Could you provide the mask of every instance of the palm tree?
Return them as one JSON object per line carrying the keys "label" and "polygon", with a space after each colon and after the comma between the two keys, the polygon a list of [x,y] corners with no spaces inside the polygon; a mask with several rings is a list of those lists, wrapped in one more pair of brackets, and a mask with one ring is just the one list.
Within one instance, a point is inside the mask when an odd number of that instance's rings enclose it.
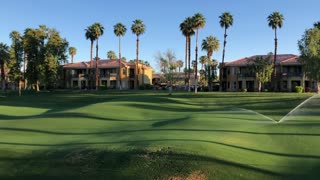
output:
{"label": "palm tree", "polygon": [[86,30],[85,28],[85,35],[86,39],[89,39],[91,44],[90,45],[90,69],[92,66],[93,57],[92,59],[93,54],[92,56],[93,52],[93,46],[95,39],[95,37],[93,31],[92,26],[88,26]]}
{"label": "palm tree", "polygon": [[73,63],[74,57],[76,55],[77,51],[78,50],[74,47],[69,47],[68,52],[69,50],[69,54],[71,57],[71,63]]}
{"label": "palm tree", "polygon": [[199,61],[201,65],[201,70],[203,70],[203,68],[204,64],[208,62],[208,60],[207,56],[201,56],[199,59]]}
{"label": "palm tree", "polygon": [[[220,46],[219,41],[216,37],[210,36],[207,37],[202,42],[202,50],[208,51],[207,52],[207,59],[208,61],[206,62],[209,62],[214,51],[218,51],[219,47]],[[209,67],[208,72],[209,70],[208,75],[209,75],[208,78],[209,89],[211,92],[212,84],[211,71],[211,67],[208,63],[208,67]]]}
{"label": "palm tree", "polygon": [[[136,61],[135,76],[135,80],[136,88],[137,90],[139,85],[138,78],[138,68],[139,52],[139,36],[143,34],[144,33],[146,28],[145,29],[145,25],[144,25],[142,20],[138,19],[134,20],[132,25],[131,27],[132,33],[136,35],[137,36],[136,45]],[[144,83],[144,79],[142,80],[143,82],[141,83]]]}
{"label": "palm tree", "polygon": [[[187,17],[180,25],[180,30],[182,33],[186,38],[186,42],[185,57],[185,64],[187,68],[185,69],[188,69],[185,73],[189,72],[188,73],[188,80],[187,78],[188,84],[188,91],[190,91],[190,68],[191,50],[191,36],[195,34],[194,30],[193,29],[193,21],[191,17]],[[186,78],[186,73],[185,76]]]}
{"label": "palm tree", "polygon": [[85,35],[86,39],[89,39],[90,41],[90,65],[89,69],[88,70],[87,68],[87,73],[89,73],[89,70],[90,68],[90,77],[89,75],[90,81],[90,85],[89,83],[90,88],[94,85],[92,83],[93,79],[92,74],[91,75],[92,71],[91,67],[92,69],[93,55],[93,47],[95,39],[94,33],[92,27],[93,26],[88,26],[86,30],[85,28]]}
{"label": "palm tree", "polygon": [[107,52],[107,58],[110,59],[117,59],[116,53],[113,51],[111,50]]}
{"label": "palm tree", "polygon": [[183,61],[182,60],[178,60],[176,63],[176,65],[178,68],[179,74],[182,66],[183,68]]}
{"label": "palm tree", "polygon": [[104,31],[104,28],[102,24],[98,23],[95,23],[91,26],[92,30],[92,31],[96,41],[96,59],[95,57],[96,61],[96,90],[98,90],[99,82],[99,75],[98,64],[99,60],[98,51],[98,45],[99,37],[103,35]]}
{"label": "palm tree", "polygon": [[9,48],[6,44],[2,43],[0,43],[0,59],[1,73],[2,89],[3,94],[5,94],[6,90],[5,75],[5,69],[4,67],[7,62],[9,59]]}
{"label": "palm tree", "polygon": [[[204,27],[206,23],[206,19],[205,18],[202,14],[198,13],[197,13],[192,17],[193,21],[193,29],[196,30],[196,40],[195,57],[195,81],[196,87],[198,86],[197,73],[198,56],[198,33],[199,29]],[[197,93],[197,88],[195,88],[195,93]]]}
{"label": "palm tree", "polygon": [[124,36],[127,30],[125,26],[121,23],[116,23],[118,24],[114,25],[114,32],[117,37],[119,37],[119,85],[120,83],[119,87],[120,91],[122,88],[122,81],[121,64],[121,58],[122,60],[121,53],[121,36]]}
{"label": "palm tree", "polygon": [[276,67],[277,49],[277,28],[281,28],[283,24],[284,19],[283,15],[276,11],[277,12],[274,12],[267,17],[268,22],[268,26],[272,28],[274,30],[275,36],[275,40],[274,38],[275,44],[274,54],[273,69],[273,78],[275,79],[274,84],[274,89],[275,91],[277,87],[276,72]]}
{"label": "palm tree", "polygon": [[220,77],[220,92],[222,89],[222,81],[223,73],[224,63],[225,53],[225,49],[227,41],[226,42],[227,34],[227,29],[231,26],[233,25],[233,16],[228,12],[224,12],[220,17],[219,15],[220,20],[219,23],[220,21],[220,25],[223,29],[224,27],[224,41],[223,48],[222,61],[222,65],[220,71],[221,76]]}
{"label": "palm tree", "polygon": [[161,65],[161,69],[163,73],[167,73],[167,68],[169,64],[167,60],[163,58],[161,58],[160,61]]}

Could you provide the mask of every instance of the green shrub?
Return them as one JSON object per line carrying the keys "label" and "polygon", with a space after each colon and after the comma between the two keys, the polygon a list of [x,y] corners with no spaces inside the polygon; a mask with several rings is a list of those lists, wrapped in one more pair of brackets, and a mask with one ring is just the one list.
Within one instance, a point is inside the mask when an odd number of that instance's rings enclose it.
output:
{"label": "green shrub", "polygon": [[149,84],[144,84],[139,86],[139,90],[152,90],[153,89],[153,85]]}
{"label": "green shrub", "polygon": [[242,91],[243,92],[247,92],[247,88],[242,88],[241,92]]}
{"label": "green shrub", "polygon": [[268,92],[268,89],[264,89],[264,92]]}
{"label": "green shrub", "polygon": [[101,85],[100,87],[99,85],[99,90],[107,90],[108,89],[107,86]]}
{"label": "green shrub", "polygon": [[301,86],[297,86],[296,85],[295,90],[297,93],[302,93],[303,91],[303,87]]}

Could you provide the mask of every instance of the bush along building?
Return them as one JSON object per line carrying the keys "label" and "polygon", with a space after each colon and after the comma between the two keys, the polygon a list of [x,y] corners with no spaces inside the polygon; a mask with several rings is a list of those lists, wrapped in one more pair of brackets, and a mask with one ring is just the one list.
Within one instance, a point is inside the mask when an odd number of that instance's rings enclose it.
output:
{"label": "bush along building", "polygon": [[[275,66],[276,68],[276,76],[271,77],[270,81],[262,84],[262,91],[274,91],[289,92],[296,91],[296,86],[301,86],[305,92],[317,91],[317,82],[307,78],[304,71],[303,64],[299,60],[299,56],[290,54],[279,54],[277,58]],[[222,68],[223,73],[222,82],[222,90],[231,92],[242,91],[259,91],[259,82],[257,78],[257,72],[253,71],[251,67],[251,60],[255,59],[260,57],[271,64],[273,61],[273,56],[265,55],[254,55],[256,56],[247,57],[225,63],[223,70]]]}
{"label": "bush along building", "polygon": [[[138,64],[137,75],[135,70],[137,65],[133,62],[127,62],[122,60],[116,59],[111,59],[109,60],[99,60],[97,65],[95,60],[91,64],[90,61],[86,62],[71,63],[63,66],[63,87],[67,88],[82,89],[94,89],[96,86],[96,66],[98,66],[98,83],[100,88],[117,89],[136,89],[142,86],[152,83],[152,67],[148,66],[141,63]],[[135,83],[136,74],[139,82]]]}

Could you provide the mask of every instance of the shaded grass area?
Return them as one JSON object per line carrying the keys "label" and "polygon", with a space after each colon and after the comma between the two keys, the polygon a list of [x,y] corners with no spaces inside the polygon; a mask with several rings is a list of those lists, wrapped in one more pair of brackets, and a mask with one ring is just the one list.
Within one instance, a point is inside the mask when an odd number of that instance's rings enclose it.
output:
{"label": "shaded grass area", "polygon": [[[72,178],[89,179],[169,179],[174,176],[185,178],[194,172],[201,172],[207,178],[223,177],[232,178],[238,178],[242,176],[246,177],[257,178],[269,177],[276,179],[280,179],[285,176],[246,165],[238,164],[218,159],[188,154],[179,154],[168,148],[160,148],[152,150],[132,150],[124,152],[118,151],[112,151],[88,149],[73,149],[41,152],[37,152],[27,157],[19,158],[2,158],[1,161],[8,161],[9,166],[6,167],[8,174],[2,178],[42,179],[68,179]],[[238,174],[227,173],[227,172],[236,170]]]}
{"label": "shaded grass area", "polygon": [[0,177],[16,179],[34,178],[68,179],[75,177],[79,179],[126,179],[169,179],[173,177],[186,177],[197,172],[209,179],[271,179],[314,178],[319,176],[320,148],[319,142],[320,138],[319,106],[313,106],[320,100],[315,97],[315,102],[300,108],[305,110],[294,118],[284,123],[277,124],[273,120],[278,121],[295,107],[313,94],[269,93],[201,93],[197,94],[181,93],[176,93],[171,96],[164,92],[124,91],[120,92],[104,91],[96,92],[56,92],[31,94],[20,97],[10,93],[5,97],[0,98]]}

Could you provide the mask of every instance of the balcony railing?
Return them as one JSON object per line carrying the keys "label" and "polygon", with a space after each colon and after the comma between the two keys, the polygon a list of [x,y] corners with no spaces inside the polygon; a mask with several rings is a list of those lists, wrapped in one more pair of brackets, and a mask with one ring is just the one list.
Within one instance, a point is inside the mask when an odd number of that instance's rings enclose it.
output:
{"label": "balcony railing", "polygon": [[257,76],[253,73],[239,73],[238,76],[239,79],[244,78],[254,78]]}
{"label": "balcony railing", "polygon": [[281,76],[284,77],[303,77],[303,73],[301,72],[284,72],[286,73],[281,73]]}
{"label": "balcony railing", "polygon": [[86,78],[89,76],[86,74],[73,74],[72,77],[75,78]]}
{"label": "balcony railing", "polygon": [[118,74],[116,73],[109,73],[105,74],[100,74],[100,78],[117,78]]}

